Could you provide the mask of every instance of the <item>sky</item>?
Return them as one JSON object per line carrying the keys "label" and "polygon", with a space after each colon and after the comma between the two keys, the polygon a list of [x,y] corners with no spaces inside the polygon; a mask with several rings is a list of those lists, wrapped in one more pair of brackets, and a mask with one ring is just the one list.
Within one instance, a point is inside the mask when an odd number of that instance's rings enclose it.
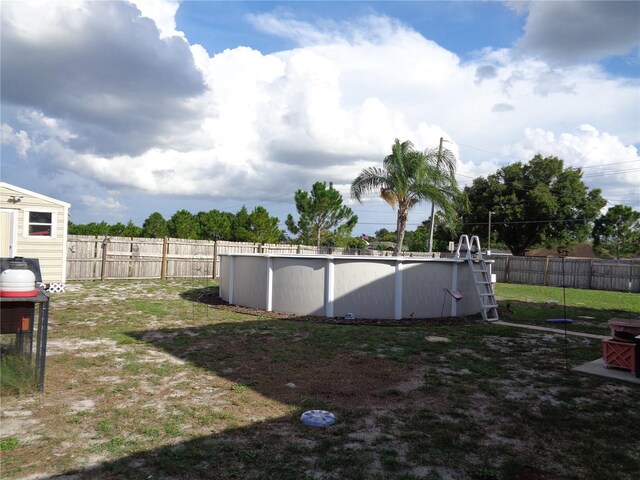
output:
{"label": "sky", "polygon": [[[293,198],[296,189],[310,190],[315,181],[332,182],[360,219],[353,235],[372,234],[380,228],[395,230],[395,212],[374,195],[358,203],[350,199],[349,185],[364,167],[381,166],[395,139],[410,140],[418,150],[437,148],[440,137],[457,158],[457,179],[462,187],[513,162],[527,162],[536,154],[560,156],[567,166],[582,167],[587,186],[601,189],[610,206],[624,204],[640,210],[640,1],[494,2],[489,1],[341,2],[77,1],[1,1],[0,76],[1,180],[70,203],[73,223],[133,221],[138,226],[156,210],[168,218],[181,208],[195,213],[215,209],[233,212],[262,205],[283,224],[288,213],[296,214]],[[430,216],[430,204],[416,205],[408,219],[411,230]]]}

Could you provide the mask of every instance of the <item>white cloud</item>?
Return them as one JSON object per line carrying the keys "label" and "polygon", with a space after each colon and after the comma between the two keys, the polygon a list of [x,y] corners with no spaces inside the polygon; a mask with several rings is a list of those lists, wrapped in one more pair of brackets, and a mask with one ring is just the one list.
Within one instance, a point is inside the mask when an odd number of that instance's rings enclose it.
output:
{"label": "white cloud", "polygon": [[141,12],[142,16],[152,19],[160,31],[161,37],[165,38],[173,36],[184,36],[183,32],[176,31],[176,25],[175,16],[179,6],[179,0],[130,0]]}
{"label": "white cloud", "polygon": [[106,155],[125,152],[140,152],[163,143],[174,146],[183,135],[199,125],[201,119],[193,101],[204,91],[204,81],[196,68],[188,43],[181,37],[160,38],[160,32],[153,21],[140,15],[135,6],[126,2],[4,2],[0,28],[2,103],[41,113],[46,117],[64,121],[77,135],[72,142],[74,150],[98,152]]}
{"label": "white cloud", "polygon": [[[305,22],[299,21],[289,17],[284,18],[273,14],[250,14],[247,18],[250,23],[257,29],[266,33],[277,36],[294,40],[302,45],[309,44],[325,43],[330,41],[333,35],[333,31],[338,27],[333,23],[325,24],[325,30],[321,31]],[[326,29],[327,25],[331,28]]]}
{"label": "white cloud", "polygon": [[121,204],[115,199],[111,197],[103,198],[87,195],[82,195],[81,199],[85,207],[94,212],[99,213],[118,211],[121,211],[125,209],[125,206]]}
{"label": "white cloud", "polygon": [[42,112],[33,110],[21,110],[17,112],[16,119],[30,131],[35,141],[48,139],[52,138],[57,139],[66,143],[78,136],[71,132],[63,120],[45,116]]}
{"label": "white cloud", "polygon": [[28,134],[25,130],[16,131],[10,126],[3,123],[1,126],[0,144],[13,147],[21,157],[25,157],[31,146],[31,141]]}
{"label": "white cloud", "polygon": [[524,133],[524,138],[506,149],[506,153],[523,158],[529,158],[538,153],[544,156],[556,156],[564,160],[565,166],[583,167],[583,181],[592,188],[601,188],[610,198],[610,203],[618,203],[622,197],[632,201],[635,193],[635,201],[640,201],[640,156],[636,147],[632,145],[626,145],[616,136],[603,132],[588,124],[582,124],[572,133],[565,132],[559,135],[541,128],[527,128]]}
{"label": "white cloud", "polygon": [[[175,31],[174,4],[139,5],[145,18],[131,5],[117,2],[78,3],[61,15],[67,4],[55,2],[36,22],[30,15],[33,9],[12,8],[2,21],[3,142],[25,155],[37,152],[39,161],[114,189],[166,195],[207,196],[223,199],[290,201],[294,191],[320,180],[332,181],[348,194],[348,185],[364,166],[380,164],[395,138],[410,139],[420,149],[437,147],[440,136],[454,142],[446,145],[460,157],[459,173],[470,176],[486,175],[516,158],[530,158],[537,152],[557,155],[576,166],[615,162],[621,157],[633,159],[633,143],[638,142],[638,82],[610,77],[597,67],[588,65],[561,68],[530,57],[514,58],[509,50],[486,50],[467,62],[408,27],[386,17],[368,17],[353,23],[311,24],[270,14],[251,17],[251,21],[264,31],[294,39],[300,47],[267,55],[249,47],[230,48],[211,57],[201,45],[191,45]],[[612,192],[633,188],[636,176],[592,178]],[[40,26],[55,33],[47,43],[34,30]],[[587,122],[599,130],[574,130]],[[53,51],[61,51],[56,62],[46,60]],[[49,21],[63,21],[64,27],[48,26]],[[5,56],[10,45],[21,53]],[[35,34],[36,41],[26,42],[26,34]],[[34,58],[26,67],[17,60]],[[41,67],[54,75],[44,76]]]}

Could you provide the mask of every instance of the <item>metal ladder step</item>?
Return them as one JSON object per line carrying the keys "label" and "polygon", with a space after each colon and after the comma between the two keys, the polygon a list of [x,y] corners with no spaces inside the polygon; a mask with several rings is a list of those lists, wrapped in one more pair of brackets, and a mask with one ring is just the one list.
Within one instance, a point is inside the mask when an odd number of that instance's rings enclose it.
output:
{"label": "metal ladder step", "polygon": [[466,258],[472,275],[477,297],[479,299],[481,308],[480,313],[485,321],[498,321],[498,316],[497,303],[493,289],[489,270],[485,261],[482,256],[482,252],[478,236],[472,236],[470,240],[467,235],[462,235],[459,240],[457,248],[455,252],[455,258]]}

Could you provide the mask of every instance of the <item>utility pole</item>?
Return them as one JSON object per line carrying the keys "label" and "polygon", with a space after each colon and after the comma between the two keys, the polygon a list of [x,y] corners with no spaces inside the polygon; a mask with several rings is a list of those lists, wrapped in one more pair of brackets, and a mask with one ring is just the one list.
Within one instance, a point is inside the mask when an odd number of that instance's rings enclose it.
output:
{"label": "utility pole", "polygon": [[[435,206],[432,200],[431,214],[430,225],[430,234],[428,248],[428,253],[433,253],[433,236],[434,232],[435,214]],[[440,162],[442,151],[443,141],[444,141],[443,137],[440,137],[437,163],[436,168],[438,168]]]}
{"label": "utility pole", "polygon": [[488,235],[487,250],[486,254],[489,255],[491,254],[490,248],[491,234],[491,223],[492,211],[489,211],[488,216]]}

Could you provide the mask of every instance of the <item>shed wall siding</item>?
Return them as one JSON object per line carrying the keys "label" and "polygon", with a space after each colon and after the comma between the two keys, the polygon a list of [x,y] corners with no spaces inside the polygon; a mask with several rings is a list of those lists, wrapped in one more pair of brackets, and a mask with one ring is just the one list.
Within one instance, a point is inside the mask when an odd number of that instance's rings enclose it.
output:
{"label": "shed wall siding", "polygon": [[[0,189],[0,207],[17,211],[16,240],[14,247],[14,256],[18,256],[39,259],[43,283],[66,282],[66,254],[68,210],[63,206],[38,197],[29,195],[21,190],[15,190],[3,185]],[[53,214],[52,237],[28,237],[28,215],[29,211],[49,212]],[[9,196],[15,196],[22,197],[19,203],[9,203]]]}

